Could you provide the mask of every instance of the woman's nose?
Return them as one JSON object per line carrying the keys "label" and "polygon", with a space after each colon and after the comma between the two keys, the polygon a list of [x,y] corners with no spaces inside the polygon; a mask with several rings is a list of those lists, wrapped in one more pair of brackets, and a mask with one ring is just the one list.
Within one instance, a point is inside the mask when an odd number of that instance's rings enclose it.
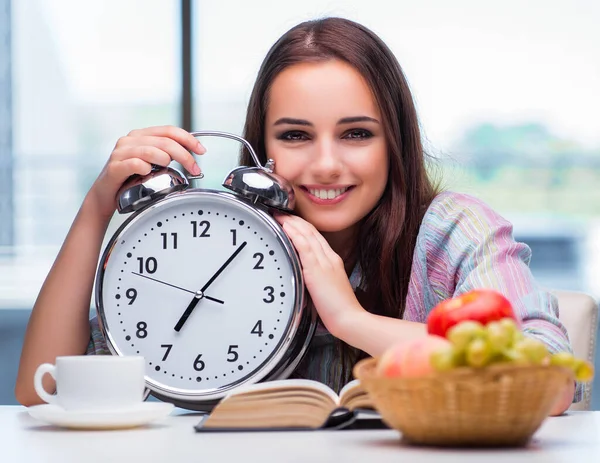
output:
{"label": "woman's nose", "polygon": [[339,150],[331,140],[321,140],[316,146],[316,152],[313,161],[313,168],[315,176],[321,176],[324,178],[333,178],[337,177],[341,174],[343,167],[343,160]]}

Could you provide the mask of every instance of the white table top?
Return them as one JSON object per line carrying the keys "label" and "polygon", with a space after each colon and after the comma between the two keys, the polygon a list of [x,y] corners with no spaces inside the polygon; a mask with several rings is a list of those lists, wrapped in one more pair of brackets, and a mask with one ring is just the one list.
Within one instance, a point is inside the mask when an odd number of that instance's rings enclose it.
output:
{"label": "white table top", "polygon": [[10,463],[57,462],[64,463],[175,462],[211,461],[244,463],[277,461],[309,463],[320,462],[423,462],[489,463],[500,462],[554,463],[600,462],[600,412],[573,412],[565,416],[547,419],[526,448],[514,449],[445,449],[414,447],[401,442],[399,433],[391,430],[353,431],[326,431],[258,433],[195,433],[193,427],[199,420],[198,415],[182,410],[175,410],[170,416],[151,425],[134,429],[117,431],[73,431],[50,426],[31,418],[24,407],[12,406],[0,406],[0,461]]}

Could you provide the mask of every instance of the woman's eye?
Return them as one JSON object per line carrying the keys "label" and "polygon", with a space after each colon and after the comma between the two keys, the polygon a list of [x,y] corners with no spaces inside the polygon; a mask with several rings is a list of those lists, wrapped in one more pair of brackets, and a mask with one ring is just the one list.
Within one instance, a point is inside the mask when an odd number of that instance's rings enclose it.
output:
{"label": "woman's eye", "polygon": [[306,134],[302,132],[298,131],[289,131],[281,134],[278,138],[285,141],[302,141],[307,139]]}
{"label": "woman's eye", "polygon": [[345,134],[345,138],[355,140],[360,140],[369,138],[373,135],[370,131],[362,129],[355,129],[349,131]]}

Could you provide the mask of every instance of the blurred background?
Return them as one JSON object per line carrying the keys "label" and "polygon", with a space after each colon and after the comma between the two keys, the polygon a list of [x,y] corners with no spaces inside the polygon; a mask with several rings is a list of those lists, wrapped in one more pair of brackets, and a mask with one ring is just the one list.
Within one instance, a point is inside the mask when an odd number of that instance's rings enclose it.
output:
{"label": "blurred background", "polygon": [[[346,1],[304,0],[301,7],[286,1],[120,0],[87,3],[76,0],[0,0],[0,404],[14,404],[13,388],[24,330],[34,300],[83,198],[106,161],[117,139],[137,127],[171,124],[194,130],[211,129],[241,134],[247,101],[259,66],[268,49],[280,35],[301,20],[334,15],[357,20],[378,33],[399,58],[414,93],[428,152],[437,158],[445,187],[479,196],[515,224],[515,237],[533,247],[532,273],[549,288],[584,291],[597,298],[600,294],[600,132],[598,109],[600,105],[600,3],[596,0],[510,0],[481,2],[474,0],[395,0]],[[238,147],[235,142],[203,139],[209,151],[200,161],[206,176],[201,186],[216,188],[236,162]],[[600,381],[593,395],[593,409],[600,409]],[[124,219],[116,216],[108,234]]]}

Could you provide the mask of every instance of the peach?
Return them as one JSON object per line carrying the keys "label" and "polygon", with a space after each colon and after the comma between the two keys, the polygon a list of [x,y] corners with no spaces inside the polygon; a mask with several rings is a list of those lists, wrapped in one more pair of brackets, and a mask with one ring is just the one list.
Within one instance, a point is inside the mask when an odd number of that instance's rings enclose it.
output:
{"label": "peach", "polygon": [[434,352],[444,349],[449,350],[452,346],[450,342],[444,338],[436,335],[428,335],[424,337],[401,342],[394,345],[387,349],[380,358],[377,365],[377,375],[387,377],[418,377],[425,376],[435,371],[431,361],[431,357]]}

